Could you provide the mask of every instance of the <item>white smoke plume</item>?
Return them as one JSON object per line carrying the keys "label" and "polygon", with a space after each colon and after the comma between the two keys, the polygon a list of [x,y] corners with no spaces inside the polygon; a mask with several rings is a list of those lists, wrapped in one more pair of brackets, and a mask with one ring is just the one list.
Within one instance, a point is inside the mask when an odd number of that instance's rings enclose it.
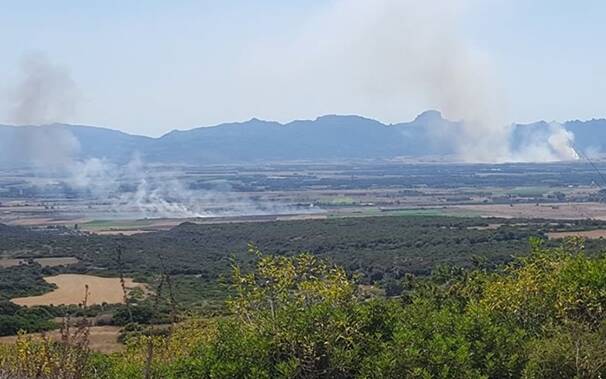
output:
{"label": "white smoke plume", "polygon": [[[261,108],[269,104],[282,104],[288,97],[301,103],[301,99],[318,114],[333,113],[338,110],[351,113],[371,115],[378,113],[392,119],[399,119],[403,108],[423,109],[428,107],[441,110],[448,119],[461,120],[461,127],[454,131],[441,131],[433,137],[453,144],[459,159],[471,162],[498,162],[542,159],[543,154],[528,150],[526,155],[514,154],[507,142],[513,131],[508,114],[508,103],[495,65],[481,49],[474,46],[464,32],[466,17],[478,0],[337,0],[327,3],[321,11],[305,24],[296,38],[270,44],[262,43],[251,48],[252,59],[246,72],[255,72],[241,79],[246,82],[252,77],[258,79],[252,87],[251,101]],[[554,135],[547,144],[566,145],[566,137],[554,127]],[[558,153],[545,155],[548,160],[556,157],[572,158],[562,146]],[[259,93],[259,88],[270,88],[264,93]]]}
{"label": "white smoke plume", "polygon": [[[118,217],[159,217],[182,218],[217,216],[293,213],[295,210],[287,205],[259,202],[242,195],[237,195],[229,189],[213,191],[194,191],[189,189],[181,179],[178,171],[166,173],[164,177],[157,178],[136,155],[127,165],[123,166],[99,158],[81,159],[78,155],[80,148],[78,140],[65,126],[55,123],[64,121],[75,113],[79,98],[79,91],[67,68],[53,63],[43,54],[34,53],[24,57],[21,65],[22,77],[7,97],[12,109],[10,121],[21,126],[11,129],[12,133],[6,135],[8,140],[0,141],[0,158],[33,167],[38,177],[35,183],[50,186],[61,185],[89,199],[109,203],[109,208]],[[227,208],[217,208],[215,204],[229,204]],[[43,126],[35,125],[52,124]]]}
{"label": "white smoke plume", "polygon": [[27,125],[21,127],[8,136],[8,141],[4,142],[4,153],[14,160],[22,160],[45,169],[59,169],[71,162],[72,158],[79,150],[78,140],[67,130],[59,125],[43,128],[32,126],[63,121],[74,114],[79,100],[79,91],[67,68],[52,63],[47,56],[41,53],[30,53],[22,58],[21,66],[22,76],[7,95],[10,110],[9,121],[18,125]]}
{"label": "white smoke plume", "polygon": [[74,114],[79,100],[79,95],[77,87],[68,69],[62,66],[52,63],[47,56],[41,53],[30,53],[22,58],[21,67],[23,74],[22,79],[12,91],[12,121],[17,124],[22,124],[36,125],[63,121]]}
{"label": "white smoke plume", "polygon": [[138,156],[134,156],[127,165],[118,165],[104,160],[92,159],[75,163],[66,167],[67,171],[62,181],[71,189],[94,202],[99,201],[104,203],[102,209],[109,209],[115,218],[195,218],[237,216],[270,215],[317,212],[322,212],[318,209],[311,210],[271,201],[254,200],[246,194],[237,193],[226,183],[217,184],[213,189],[196,190],[190,188],[183,172],[173,168],[167,170],[161,167],[146,166]]}
{"label": "white smoke plume", "polygon": [[551,133],[548,139],[548,143],[554,154],[556,160],[576,160],[580,158],[573,146],[574,140],[574,134],[566,129],[559,123],[551,123]]}
{"label": "white smoke plume", "polygon": [[548,124],[533,127],[523,126],[517,126],[514,133],[516,149],[512,151],[510,161],[517,162],[542,162],[571,161],[581,159],[574,148],[574,135],[561,124],[556,122],[552,122]]}

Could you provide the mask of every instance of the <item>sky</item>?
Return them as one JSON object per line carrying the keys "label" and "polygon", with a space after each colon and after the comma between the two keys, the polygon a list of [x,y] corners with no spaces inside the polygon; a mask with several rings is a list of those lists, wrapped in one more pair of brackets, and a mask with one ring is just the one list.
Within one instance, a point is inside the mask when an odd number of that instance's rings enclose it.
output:
{"label": "sky", "polygon": [[605,2],[600,0],[382,0],[136,1],[0,0],[0,124],[61,122],[110,127],[130,133],[158,136],[169,131],[257,118],[286,122],[297,119],[312,119],[325,114],[358,114],[387,123],[409,121],[426,109],[440,109],[449,119],[482,119],[482,124],[601,118],[606,116],[606,50]]}

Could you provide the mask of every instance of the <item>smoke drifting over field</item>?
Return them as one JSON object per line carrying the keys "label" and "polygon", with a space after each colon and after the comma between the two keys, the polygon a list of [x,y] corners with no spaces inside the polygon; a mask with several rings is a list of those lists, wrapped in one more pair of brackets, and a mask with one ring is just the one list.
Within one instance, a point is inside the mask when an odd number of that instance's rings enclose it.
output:
{"label": "smoke drifting over field", "polygon": [[128,164],[122,166],[107,161],[92,159],[69,165],[63,179],[69,188],[83,197],[103,201],[117,217],[181,218],[195,218],[233,216],[272,215],[310,212],[308,209],[295,208],[286,204],[257,200],[253,200],[250,196],[235,192],[227,183],[218,183],[211,189],[192,189],[188,184],[185,173],[176,169],[167,170],[161,167],[147,167],[142,160],[135,156]]}
{"label": "smoke drifting over field", "polygon": [[[70,131],[60,125],[33,126],[63,121],[75,113],[78,100],[78,93],[75,83],[67,69],[54,64],[43,54],[31,54],[23,58],[22,66],[23,76],[8,97],[12,105],[11,122],[21,125],[18,132],[9,135],[7,141],[0,141],[0,158],[4,155],[5,160],[18,160],[32,166],[41,177],[50,178],[48,185],[62,185],[67,191],[92,199],[102,200],[110,203],[110,208],[118,215],[122,213],[138,217],[164,217],[175,218],[292,213],[293,209],[285,205],[253,201],[247,197],[235,194],[228,187],[210,191],[195,191],[188,188],[186,183],[179,179],[182,173],[176,171],[164,173],[164,177],[157,177],[150,173],[143,162],[135,155],[127,165],[119,165],[105,159],[77,159],[80,148],[78,140]],[[209,210],[208,206],[214,204],[230,204],[225,209]]]}

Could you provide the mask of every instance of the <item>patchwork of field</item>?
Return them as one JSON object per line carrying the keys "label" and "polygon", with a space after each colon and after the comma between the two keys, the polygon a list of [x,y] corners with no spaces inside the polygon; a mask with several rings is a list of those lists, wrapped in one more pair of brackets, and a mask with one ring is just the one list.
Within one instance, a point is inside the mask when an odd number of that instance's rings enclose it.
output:
{"label": "patchwork of field", "polygon": [[[121,328],[116,326],[94,326],[90,328],[89,335],[89,347],[94,351],[105,353],[111,353],[119,351],[123,349],[124,345],[118,342],[118,338]],[[55,330],[44,333],[44,335],[52,339],[57,341],[61,341],[61,334],[59,330]],[[4,337],[0,337],[0,343],[14,343],[18,336],[6,336]],[[30,334],[27,334],[28,337],[41,338],[43,335],[42,333],[34,333]]]}
{"label": "patchwork of field", "polygon": [[[34,296],[10,299],[14,303],[23,306],[52,305],[75,305],[83,303],[86,295],[87,305],[104,304],[119,304],[124,303],[124,292],[119,278],[107,278],[89,275],[73,274],[63,274],[55,276],[44,277],[44,281],[53,284],[58,288],[50,292],[39,296]],[[124,278],[127,291],[136,288],[146,289],[144,284],[134,282],[132,278]],[[88,287],[88,295],[86,293]]]}
{"label": "patchwork of field", "polygon": [[[105,235],[119,234],[128,235],[167,230],[186,220],[204,223],[257,221],[389,215],[399,216],[406,215],[570,219],[606,219],[606,191],[602,190],[603,181],[594,167],[583,162],[552,164],[510,164],[488,165],[431,163],[411,164],[404,161],[297,162],[252,166],[154,166],[146,169],[152,183],[161,183],[168,177],[176,179],[191,194],[183,198],[175,194],[141,204],[115,202],[123,195],[131,195],[137,183],[124,183],[124,193],[101,198],[73,190],[58,177],[41,182],[34,172],[26,168],[0,173],[0,223],[48,228],[63,228],[74,233],[82,231]],[[184,212],[161,212],[166,205]]]}

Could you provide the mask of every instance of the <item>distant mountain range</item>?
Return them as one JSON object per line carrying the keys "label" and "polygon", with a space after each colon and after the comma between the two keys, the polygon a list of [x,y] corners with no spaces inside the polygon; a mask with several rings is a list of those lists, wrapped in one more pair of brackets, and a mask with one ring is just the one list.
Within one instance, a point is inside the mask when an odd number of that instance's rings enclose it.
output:
{"label": "distant mountain range", "polygon": [[[437,111],[426,111],[410,122],[387,125],[365,117],[328,115],[312,120],[295,121],[285,124],[254,119],[244,122],[223,124],[210,127],[201,127],[184,131],[173,131],[158,138],[133,135],[110,129],[86,126],[57,124],[45,126],[0,126],[0,162],[14,164],[26,161],[32,149],[64,149],[66,142],[59,139],[72,135],[79,143],[78,158],[104,158],[118,162],[129,161],[136,152],[147,162],[168,163],[207,164],[307,160],[354,159],[384,159],[403,157],[448,156],[456,152],[449,138],[435,138],[442,132],[452,133],[460,127],[460,123],[447,120]],[[575,135],[575,144],[578,149],[594,153],[606,153],[606,119],[596,119],[588,121],[571,121],[564,123],[564,127]],[[516,125],[510,142],[514,150],[528,133],[548,128],[549,124],[543,121],[531,124]],[[36,146],[22,149],[21,143],[32,139],[36,140]],[[49,129],[60,134],[48,133]]]}

